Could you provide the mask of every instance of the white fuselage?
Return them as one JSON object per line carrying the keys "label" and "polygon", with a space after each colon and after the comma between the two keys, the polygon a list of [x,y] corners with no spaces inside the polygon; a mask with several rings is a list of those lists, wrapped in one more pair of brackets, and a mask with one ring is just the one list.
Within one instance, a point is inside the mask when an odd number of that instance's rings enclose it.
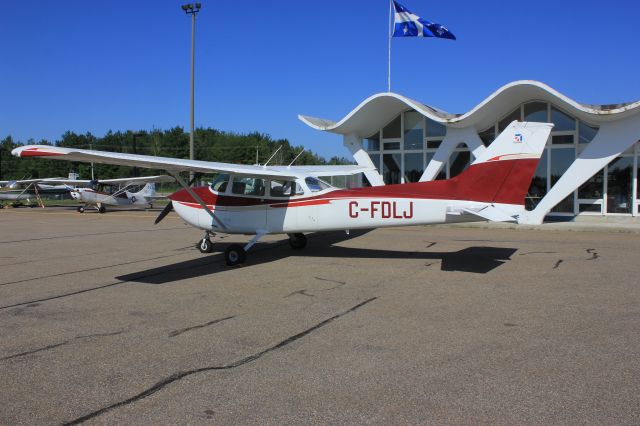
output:
{"label": "white fuselage", "polygon": [[[278,200],[243,197],[223,197],[227,202],[207,204],[216,219],[196,202],[183,200],[173,200],[173,206],[177,214],[193,227],[215,232],[249,234],[264,233],[273,234],[356,229],[463,222],[484,220],[476,216],[464,214],[463,208],[478,209],[490,204],[480,202],[438,199],[420,199],[403,197],[371,196],[358,196],[356,191],[346,191],[331,189],[309,196],[293,197],[282,201]],[[232,205],[234,200],[249,200],[254,202],[249,205]],[[522,210],[521,206],[507,205],[509,211]],[[354,192],[354,196],[349,196],[348,192]]]}

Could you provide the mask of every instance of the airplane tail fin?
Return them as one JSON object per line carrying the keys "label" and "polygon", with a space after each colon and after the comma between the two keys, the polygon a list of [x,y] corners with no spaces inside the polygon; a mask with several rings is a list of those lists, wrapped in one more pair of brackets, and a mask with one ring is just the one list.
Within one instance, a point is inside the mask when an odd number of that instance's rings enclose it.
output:
{"label": "airplane tail fin", "polygon": [[135,196],[140,197],[154,197],[156,194],[155,187],[155,183],[151,182],[149,182],[138,192],[134,194]]}
{"label": "airplane tail fin", "polygon": [[493,142],[467,169],[457,176],[451,179],[455,184],[460,199],[491,203],[524,205],[524,201],[534,173],[544,149],[552,128],[554,124],[548,123],[526,122],[513,121]]}

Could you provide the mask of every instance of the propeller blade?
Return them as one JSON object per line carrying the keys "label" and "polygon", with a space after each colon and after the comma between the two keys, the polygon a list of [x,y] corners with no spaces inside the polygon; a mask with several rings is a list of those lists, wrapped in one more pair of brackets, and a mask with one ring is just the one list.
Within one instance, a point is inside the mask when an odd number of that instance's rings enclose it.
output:
{"label": "propeller blade", "polygon": [[173,212],[173,205],[171,200],[161,212],[156,219],[154,223],[154,224],[158,224],[161,220],[163,220],[165,216],[167,216],[172,210]]}

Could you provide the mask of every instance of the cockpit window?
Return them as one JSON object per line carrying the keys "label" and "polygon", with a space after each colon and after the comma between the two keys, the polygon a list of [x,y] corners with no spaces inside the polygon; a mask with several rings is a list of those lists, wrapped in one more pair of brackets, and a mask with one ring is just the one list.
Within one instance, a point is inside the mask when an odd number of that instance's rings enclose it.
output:
{"label": "cockpit window", "polygon": [[309,188],[311,192],[316,192],[331,188],[331,185],[319,179],[312,177],[307,177],[306,179],[305,177],[305,182]]}
{"label": "cockpit window", "polygon": [[304,192],[299,184],[293,181],[279,180],[270,180],[270,195],[273,197],[290,197],[303,194]]}
{"label": "cockpit window", "polygon": [[211,184],[211,189],[217,192],[224,193],[226,190],[228,184],[229,178],[229,174],[218,174],[214,180]]}
{"label": "cockpit window", "polygon": [[260,178],[244,177],[238,176],[234,176],[232,187],[232,193],[241,195],[264,196],[265,194],[265,187],[264,180]]}

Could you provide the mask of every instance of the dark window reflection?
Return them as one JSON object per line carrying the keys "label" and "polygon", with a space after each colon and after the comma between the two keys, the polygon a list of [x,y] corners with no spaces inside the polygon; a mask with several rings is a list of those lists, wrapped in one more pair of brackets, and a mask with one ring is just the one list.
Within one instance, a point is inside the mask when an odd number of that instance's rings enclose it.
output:
{"label": "dark window reflection", "polygon": [[607,213],[632,213],[632,185],[633,157],[618,157],[610,163],[608,167],[607,186]]}
{"label": "dark window reflection", "polygon": [[469,166],[470,162],[471,156],[469,151],[463,151],[461,152],[453,152],[450,158],[449,165],[449,178],[453,178],[459,174]]}
{"label": "dark window reflection", "polygon": [[547,122],[547,104],[543,102],[532,102],[524,105],[524,121],[529,122]]}
{"label": "dark window reflection", "polygon": [[383,154],[383,179],[386,184],[396,184],[400,183],[401,167],[401,154]]}
{"label": "dark window reflection", "polygon": [[401,116],[398,116],[385,127],[382,132],[383,134],[383,138],[386,139],[393,138],[397,138],[397,139],[401,138]]}
{"label": "dark window reflection", "polygon": [[547,193],[547,155],[548,149],[545,149],[540,159],[525,200],[525,206],[527,210],[533,210],[539,202]]}
{"label": "dark window reflection", "polygon": [[[551,155],[550,185],[552,188],[575,160],[575,150],[572,146],[571,148],[551,149]],[[574,213],[574,201],[573,194],[570,195],[552,209],[552,212],[559,212]]]}
{"label": "dark window reflection", "polygon": [[504,118],[499,122],[498,129],[500,133],[512,122],[515,121],[520,121],[520,107],[517,108],[517,109],[511,112],[508,116]]}
{"label": "dark window reflection", "polygon": [[405,154],[405,170],[404,172],[405,182],[418,182],[423,172],[423,157],[422,153],[412,153],[410,154]]}

